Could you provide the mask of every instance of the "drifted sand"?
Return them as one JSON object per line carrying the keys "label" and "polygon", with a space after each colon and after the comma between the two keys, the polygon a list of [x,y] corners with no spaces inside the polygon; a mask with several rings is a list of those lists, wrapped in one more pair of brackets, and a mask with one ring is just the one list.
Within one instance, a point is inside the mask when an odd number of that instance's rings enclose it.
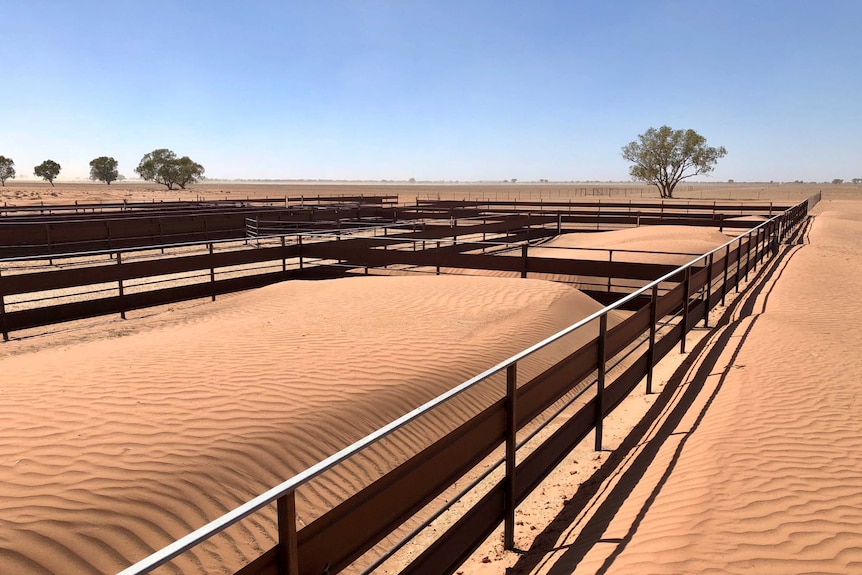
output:
{"label": "drifted sand", "polygon": [[[608,250],[614,250],[612,261],[675,264],[683,265],[691,260],[724,244],[745,230],[728,229],[726,234],[714,228],[671,225],[654,225],[629,228],[602,232],[565,234],[555,237],[539,246],[530,249],[529,254],[536,257],[551,257],[608,261],[609,255]],[[641,253],[647,251],[657,253]]]}
{"label": "drifted sand", "polygon": [[[477,277],[354,278],[314,282],[286,282],[171,314],[160,326],[109,339],[82,334],[91,340],[7,355],[0,362],[0,573],[112,573],[233,508],[431,398],[602,307],[570,286],[537,280]],[[178,562],[184,573],[236,568],[270,546],[275,526],[265,516],[223,543]],[[371,479],[369,466],[359,461],[317,488],[300,494],[300,523],[307,522],[326,506]],[[389,468],[434,437],[426,427],[389,442],[370,467]],[[438,417],[439,432],[479,407],[481,395]],[[546,366],[562,352],[522,363],[524,378]],[[585,340],[595,329],[577,336]]]}
{"label": "drifted sand", "polygon": [[857,299],[862,289],[862,202],[825,201],[817,206],[810,234],[803,244],[782,247],[782,253],[728,310],[725,323],[690,354],[690,362],[672,376],[648,423],[593,487],[580,490],[571,509],[561,507],[525,542],[531,524],[521,526],[521,554],[499,553],[487,546],[462,568],[464,573],[534,573],[614,573],[627,574],[750,573],[765,574],[862,572],[862,366],[862,306]]}

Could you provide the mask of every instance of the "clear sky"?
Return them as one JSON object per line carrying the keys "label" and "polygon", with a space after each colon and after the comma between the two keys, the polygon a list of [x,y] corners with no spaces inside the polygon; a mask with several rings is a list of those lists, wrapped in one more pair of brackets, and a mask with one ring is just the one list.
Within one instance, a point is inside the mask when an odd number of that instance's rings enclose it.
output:
{"label": "clear sky", "polygon": [[165,146],[204,165],[210,178],[483,180],[628,180],[627,166],[619,149],[650,127],[692,128],[729,151],[710,179],[717,181],[788,181],[862,178],[862,0],[566,0],[554,1],[460,0],[227,1],[167,0],[1,0],[0,154],[15,159],[18,178],[33,178],[32,167],[49,157],[64,166],[60,179],[87,177],[89,160],[104,155],[116,157],[121,173],[131,178],[143,154]]}

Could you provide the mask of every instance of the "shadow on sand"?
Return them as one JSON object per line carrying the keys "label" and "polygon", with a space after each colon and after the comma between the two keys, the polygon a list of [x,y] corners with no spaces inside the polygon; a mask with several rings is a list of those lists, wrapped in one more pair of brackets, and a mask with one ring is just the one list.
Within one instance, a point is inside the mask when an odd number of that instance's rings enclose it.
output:
{"label": "shadow on sand", "polygon": [[[507,570],[507,575],[527,573],[539,568],[550,575],[570,575],[596,544],[611,544],[616,546],[597,570],[597,574],[605,574],[632,539],[643,519],[673,471],[687,441],[696,430],[722,386],[777,281],[800,246],[808,243],[808,235],[812,223],[810,219],[792,234],[779,249],[777,254],[726,309],[709,336],[702,338],[671,377],[647,414],[590,480],[583,484],[549,525],[534,541],[529,550],[521,551],[521,556],[515,565]],[[602,537],[613,519],[671,436],[681,437],[666,468],[650,493],[641,503],[641,506],[623,538],[606,539]],[[696,403],[703,403],[688,431],[679,431],[678,426]],[[563,531],[580,529],[573,542],[561,547],[555,547]],[[705,389],[708,376],[720,375],[718,382]],[[719,365],[719,359],[729,353],[729,358]],[[710,393],[705,400],[700,397],[703,392]]]}

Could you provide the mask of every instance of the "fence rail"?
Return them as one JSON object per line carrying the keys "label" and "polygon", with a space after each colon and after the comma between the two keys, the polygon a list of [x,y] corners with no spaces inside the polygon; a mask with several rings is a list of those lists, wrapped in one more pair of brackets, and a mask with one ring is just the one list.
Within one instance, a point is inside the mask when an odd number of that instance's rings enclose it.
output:
{"label": "fence rail", "polygon": [[[709,309],[723,301],[730,289],[739,289],[739,284],[759,262],[778,249],[778,242],[789,235],[807,216],[809,202],[802,202],[709,252],[667,273],[635,292],[500,363],[408,413],[353,444],[122,571],[120,575],[140,575],[149,572],[268,505],[277,502],[279,543],[241,570],[241,575],[337,573],[376,544],[394,529],[497,447],[505,446],[507,472],[488,492],[403,571],[407,573],[451,573],[502,521],[506,548],[512,548],[515,508],[578,442],[595,430],[597,450],[602,446],[602,421],[644,377],[650,390],[653,366],[678,343],[685,352],[686,334],[698,321],[708,322]],[[400,465],[302,529],[296,530],[295,489],[498,373],[506,373],[506,395]],[[553,434],[522,460],[517,462],[517,431],[593,373],[597,373],[591,398]],[[598,322],[598,336],[528,382],[518,385],[518,364],[536,352],[593,322]],[[643,339],[646,348],[612,379],[608,378],[607,361]],[[608,327],[608,314],[634,299],[647,297],[649,303],[617,326]],[[679,321],[658,337],[657,323],[674,313]],[[681,280],[676,287],[659,297],[658,285],[676,278]]]}
{"label": "fence rail", "polygon": [[[606,278],[609,292],[612,278],[648,281],[670,271],[674,266],[642,263],[568,259],[530,256],[527,243],[560,234],[565,218],[559,215],[515,215],[498,218],[459,219],[446,223],[409,222],[360,227],[360,222],[351,222],[348,228],[315,230],[304,227],[302,231],[272,235],[252,224],[254,246],[232,239],[161,244],[154,249],[181,250],[197,249],[197,254],[180,253],[145,259],[136,256],[143,248],[126,248],[67,253],[66,258],[108,256],[107,260],[46,270],[0,269],[0,327],[5,340],[12,331],[109,314],[122,314],[134,310],[198,298],[211,297],[291,279],[315,279],[335,277],[349,273],[352,268],[373,268],[391,266],[429,267],[439,274],[441,269],[476,269],[516,273],[524,277],[536,273]],[[55,290],[71,290],[108,284],[117,286],[117,295],[67,303],[32,306],[28,309],[6,309],[14,306],[11,297]],[[135,293],[128,292],[129,282],[170,275],[202,273],[202,280],[192,284]],[[243,272],[243,276],[218,280],[216,271],[255,264],[269,264],[269,270]],[[52,261],[56,256],[20,256],[0,259],[0,265],[42,259]],[[521,257],[500,257],[489,252],[521,245]]]}

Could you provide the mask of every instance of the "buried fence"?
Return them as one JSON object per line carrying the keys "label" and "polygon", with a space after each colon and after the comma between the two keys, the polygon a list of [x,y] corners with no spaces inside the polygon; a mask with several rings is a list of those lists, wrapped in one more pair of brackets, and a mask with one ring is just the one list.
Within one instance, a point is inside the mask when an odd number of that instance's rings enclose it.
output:
{"label": "buried fence", "polygon": [[[472,269],[513,273],[526,277],[530,274],[618,278],[647,282],[676,268],[672,265],[537,257],[529,256],[529,242],[563,233],[558,216],[523,215],[499,220],[486,218],[439,224],[424,222],[377,226],[341,231],[344,236],[327,231],[253,237],[253,246],[234,240],[165,244],[148,249],[134,248],[65,254],[64,264],[34,271],[19,265],[42,260],[52,261],[52,256],[5,258],[0,273],[0,331],[7,340],[8,332],[110,314],[124,315],[133,310],[230,293],[292,279],[317,279],[343,276],[356,268],[410,266],[434,269]],[[486,252],[521,245],[521,257],[503,257]],[[63,296],[77,300],[58,303]],[[596,297],[607,303],[609,295]],[[165,248],[176,253],[161,255]],[[146,284],[156,288],[141,290]]]}
{"label": "buried fence", "polygon": [[21,215],[0,215],[0,257],[51,255],[58,257],[81,251],[149,247],[181,242],[204,241],[244,237],[262,221],[270,227],[346,227],[352,221],[376,224],[406,220],[452,219],[454,224],[469,218],[499,219],[509,217],[555,218],[558,225],[567,224],[585,229],[668,224],[747,228],[752,222],[738,221],[739,216],[757,214],[768,217],[787,208],[770,204],[727,204],[603,202],[516,202],[417,201],[416,206],[397,206],[397,196],[341,197],[306,198],[286,198],[283,206],[252,202],[217,202],[173,203],[164,207],[159,204],[128,204],[131,209],[95,213],[82,206],[52,206],[47,213],[25,212]]}
{"label": "buried fence", "polygon": [[[603,420],[643,379],[651,392],[653,365],[678,344],[685,351],[687,332],[701,320],[707,325],[710,309],[726,298],[761,260],[778,250],[778,243],[807,218],[808,202],[803,202],[682,266],[675,268],[637,291],[502,362],[406,414],[369,435],[122,571],[120,575],[141,575],[167,563],[243,519],[276,502],[278,543],[237,572],[241,575],[276,574],[318,574],[339,572],[359,558],[497,449],[505,448],[505,472],[468,510],[404,568],[403,573],[450,573],[503,522],[505,548],[513,548],[516,507],[573,448],[595,430],[595,448],[601,449]],[[494,376],[505,374],[506,395],[302,528],[297,530],[295,491],[323,473]],[[518,460],[518,433],[586,379],[591,395],[578,410],[526,456]],[[519,383],[519,365],[542,349],[587,326],[597,326],[598,335],[528,381]],[[646,299],[646,305],[616,325],[609,325],[609,313],[638,297]],[[609,377],[608,361],[623,353],[629,356],[625,365]],[[659,296],[658,284],[678,278],[678,286]]]}

